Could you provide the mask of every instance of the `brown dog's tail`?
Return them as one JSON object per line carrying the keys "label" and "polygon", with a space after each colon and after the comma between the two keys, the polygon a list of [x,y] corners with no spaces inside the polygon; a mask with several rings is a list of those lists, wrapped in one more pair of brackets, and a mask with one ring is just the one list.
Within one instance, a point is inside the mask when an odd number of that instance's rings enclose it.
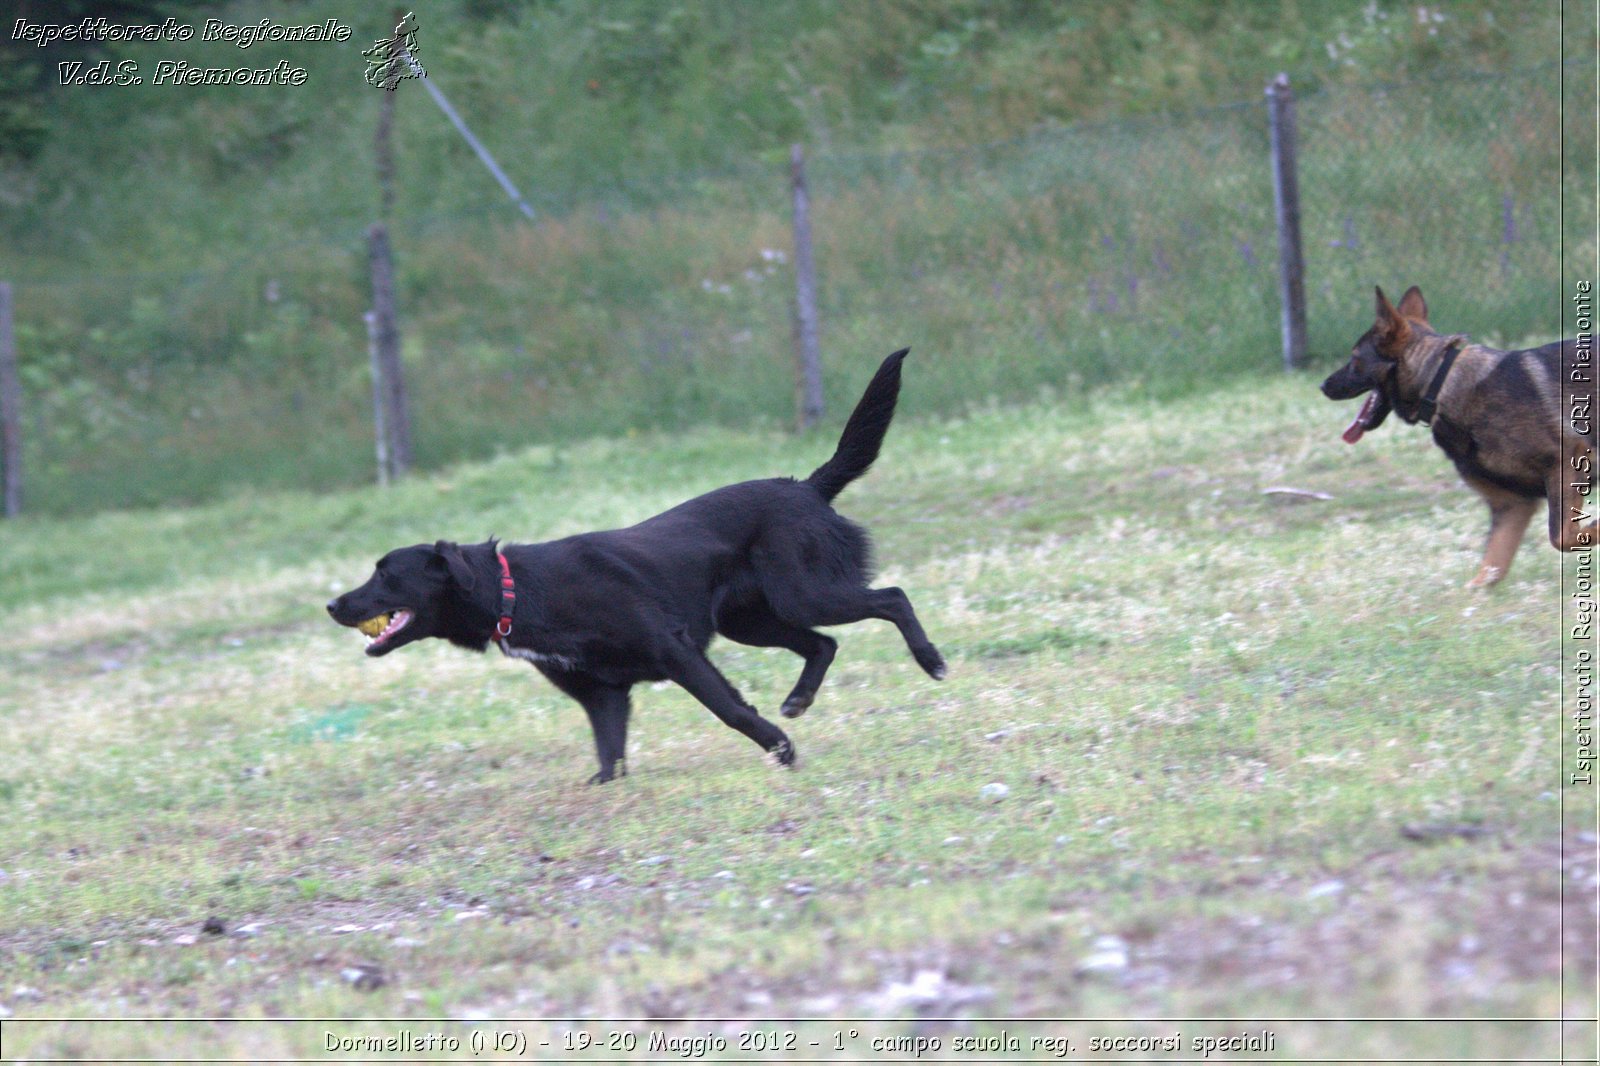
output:
{"label": "brown dog's tail", "polygon": [[909,349],[901,349],[884,360],[848,420],[834,455],[806,479],[829,503],[850,483],[865,473],[876,459],[895,410],[900,384],[901,365]]}

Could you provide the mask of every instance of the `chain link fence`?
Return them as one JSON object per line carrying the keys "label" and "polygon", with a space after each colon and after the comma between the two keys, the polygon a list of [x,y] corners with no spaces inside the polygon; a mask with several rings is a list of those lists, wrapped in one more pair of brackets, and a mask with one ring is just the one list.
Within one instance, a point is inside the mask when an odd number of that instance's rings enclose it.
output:
{"label": "chain link fence", "polygon": [[[807,152],[818,278],[821,349],[829,418],[841,417],[875,362],[895,347],[913,346],[907,393],[922,414],[1045,396],[1069,403],[1113,382],[1169,395],[1281,366],[1276,246],[1266,98],[1186,115],[1068,126],[993,145],[899,153]],[[619,168],[582,201],[554,202],[522,179],[536,224],[502,200],[429,217],[395,219],[398,284],[419,465],[426,467],[537,441],[707,423],[787,425],[794,415],[793,296],[787,145],[767,160],[716,173],[641,176]],[[198,249],[184,272],[59,280],[14,278],[30,510],[56,511],[204,498],[235,484],[330,487],[370,479],[370,409],[363,314],[369,304],[362,222],[316,240]],[[1298,94],[1299,174],[1311,367],[1339,359],[1370,322],[1372,286],[1422,286],[1438,325],[1501,344],[1554,337],[1562,329],[1563,281],[1594,262],[1595,67],[1592,59],[1489,75]]]}

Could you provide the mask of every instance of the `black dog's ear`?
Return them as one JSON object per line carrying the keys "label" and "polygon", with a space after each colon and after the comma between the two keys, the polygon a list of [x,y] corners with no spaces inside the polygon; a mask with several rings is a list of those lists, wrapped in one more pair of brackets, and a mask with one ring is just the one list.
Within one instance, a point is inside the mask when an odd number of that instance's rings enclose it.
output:
{"label": "black dog's ear", "polygon": [[476,578],[459,545],[453,542],[441,540],[436,543],[434,548],[436,555],[446,566],[451,576],[460,587],[470,591],[476,585]]}

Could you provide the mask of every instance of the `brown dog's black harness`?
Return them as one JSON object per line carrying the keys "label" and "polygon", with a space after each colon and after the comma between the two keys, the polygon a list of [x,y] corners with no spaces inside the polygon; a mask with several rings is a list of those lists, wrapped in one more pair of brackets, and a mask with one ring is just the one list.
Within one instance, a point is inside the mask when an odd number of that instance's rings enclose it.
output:
{"label": "brown dog's black harness", "polygon": [[1420,399],[1417,403],[1408,421],[1430,426],[1437,412],[1437,398],[1459,352],[1460,338],[1452,339],[1442,353],[1439,365]]}

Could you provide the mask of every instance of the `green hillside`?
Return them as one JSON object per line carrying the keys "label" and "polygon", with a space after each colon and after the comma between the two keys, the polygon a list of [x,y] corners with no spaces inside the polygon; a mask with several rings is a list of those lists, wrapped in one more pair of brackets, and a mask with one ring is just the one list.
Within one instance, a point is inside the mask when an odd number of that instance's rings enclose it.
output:
{"label": "green hillside", "polygon": [[[1371,284],[1423,284],[1453,328],[1507,339],[1561,332],[1553,310],[1563,271],[1593,260],[1593,183],[1561,160],[1593,158],[1593,13],[1555,3],[1308,3],[778,2],[464,2],[421,5],[418,58],[538,211],[530,224],[511,205],[417,81],[397,92],[395,242],[419,461],[427,468],[522,445],[653,428],[782,424],[791,417],[788,145],[809,151],[829,399],[838,409],[840,382],[893,346],[914,345],[930,379],[932,410],[1050,395],[1073,401],[1116,379],[1172,394],[1277,365],[1277,300],[1263,83],[1286,69],[1300,97],[1312,350],[1342,352],[1366,311]],[[345,43],[118,43],[97,53],[116,63],[305,68],[303,86],[55,86],[55,52],[9,41],[3,96],[12,119],[0,205],[0,279],[13,283],[26,406],[29,509],[47,513],[192,501],[263,486],[329,488],[370,478],[365,229],[379,213],[372,145],[381,94],[364,83],[361,51],[386,30],[366,3],[24,4],[36,22],[106,7],[145,9],[191,26],[337,18],[352,31]]]}

